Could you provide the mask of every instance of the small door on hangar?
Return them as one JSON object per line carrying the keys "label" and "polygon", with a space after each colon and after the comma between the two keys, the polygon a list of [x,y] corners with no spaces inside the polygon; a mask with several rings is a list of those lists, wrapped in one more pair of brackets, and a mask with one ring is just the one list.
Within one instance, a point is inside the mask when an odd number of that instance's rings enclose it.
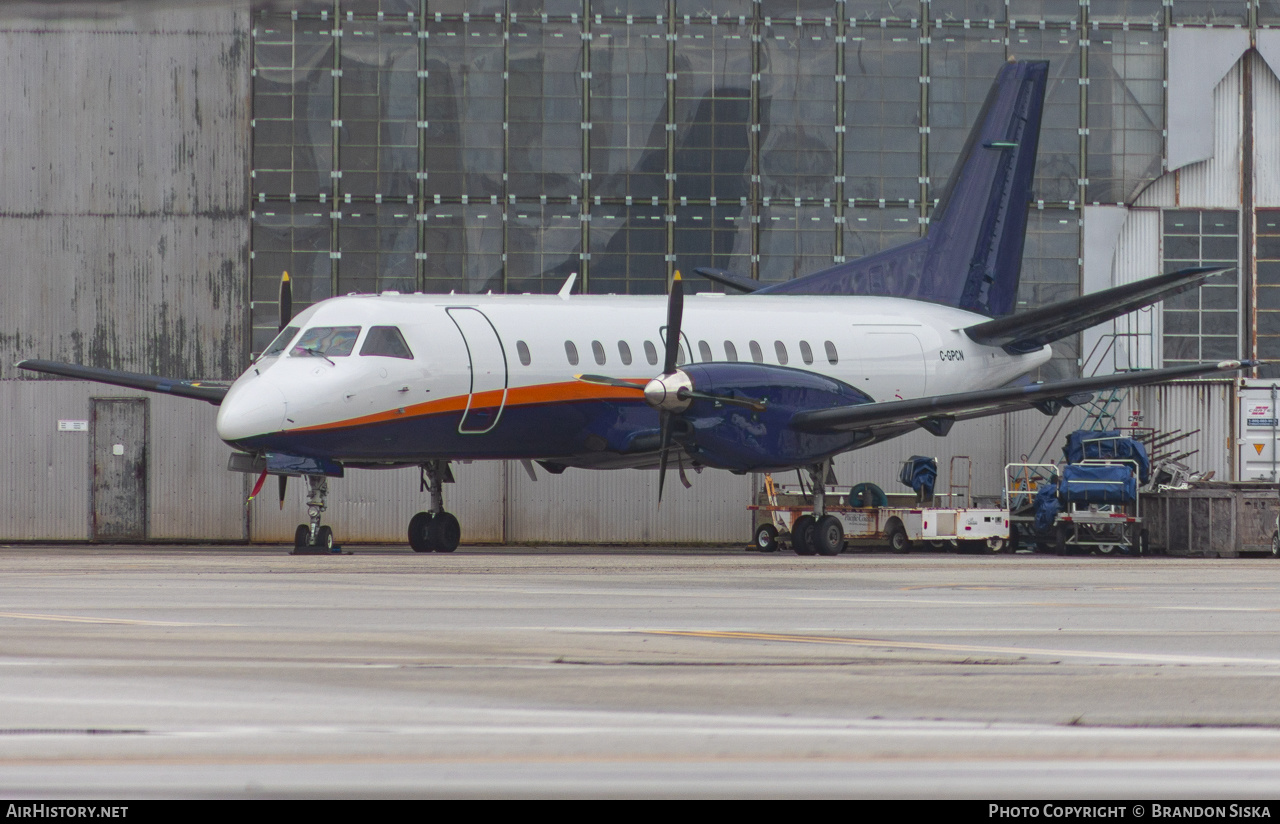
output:
{"label": "small door on hangar", "polygon": [[93,398],[91,402],[91,540],[104,542],[143,540],[147,537],[148,400],[143,398]]}

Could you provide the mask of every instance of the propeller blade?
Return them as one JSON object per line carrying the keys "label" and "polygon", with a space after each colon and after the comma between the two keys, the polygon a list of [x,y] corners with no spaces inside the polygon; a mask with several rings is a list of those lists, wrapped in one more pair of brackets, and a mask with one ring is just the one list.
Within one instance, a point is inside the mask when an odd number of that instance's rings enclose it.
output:
{"label": "propeller blade", "polygon": [[661,503],[667,465],[670,434],[670,421],[671,413],[665,410],[660,413],[660,453],[659,476],[658,502],[659,508]]}
{"label": "propeller blade", "polygon": [[283,509],[285,501],[288,476],[286,475],[278,475],[278,495],[279,507],[282,511]]}
{"label": "propeller blade", "polygon": [[737,398],[684,389],[683,388],[677,391],[677,396],[682,399],[699,399],[746,407],[754,411],[764,411],[766,407],[765,402],[747,398]]}
{"label": "propeller blade", "polygon": [[644,391],[644,386],[620,379],[605,376],[589,374],[582,374],[575,376],[579,381],[591,384],[636,390],[642,392]]}
{"label": "propeller blade", "polygon": [[669,299],[666,332],[666,348],[663,375],[673,374],[676,370],[676,365],[681,339],[681,330],[684,292],[680,274],[678,270],[674,273]]}
{"label": "propeller blade", "polygon": [[292,318],[292,293],[291,282],[287,271],[284,271],[281,279],[279,297],[279,325],[278,329],[283,330]]}

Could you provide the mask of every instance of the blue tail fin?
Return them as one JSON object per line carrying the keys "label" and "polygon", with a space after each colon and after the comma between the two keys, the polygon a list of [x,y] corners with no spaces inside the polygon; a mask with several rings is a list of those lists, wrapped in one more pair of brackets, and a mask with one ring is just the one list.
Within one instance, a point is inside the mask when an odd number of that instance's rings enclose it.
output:
{"label": "blue tail fin", "polygon": [[857,260],[845,263],[791,281],[762,287],[752,294],[834,294],[908,297],[957,307],[994,317],[1010,314],[1015,307],[1049,63],[1045,61],[1007,63],[998,74],[960,156],[924,238]]}

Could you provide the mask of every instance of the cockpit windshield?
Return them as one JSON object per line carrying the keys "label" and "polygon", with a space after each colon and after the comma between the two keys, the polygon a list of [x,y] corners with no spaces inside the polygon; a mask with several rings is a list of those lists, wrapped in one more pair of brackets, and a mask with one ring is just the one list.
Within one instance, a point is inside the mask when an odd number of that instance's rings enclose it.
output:
{"label": "cockpit windshield", "polygon": [[307,356],[318,356],[327,358],[349,356],[359,335],[361,327],[355,326],[345,326],[343,327],[314,327],[306,330],[290,350],[290,355],[294,357]]}
{"label": "cockpit windshield", "polygon": [[370,328],[360,352],[360,356],[378,356],[409,359],[413,359],[413,355],[398,328],[394,326],[375,326]]}
{"label": "cockpit windshield", "polygon": [[295,326],[289,326],[279,332],[279,334],[263,352],[261,358],[280,356],[288,347],[288,345],[299,332],[299,327]]}

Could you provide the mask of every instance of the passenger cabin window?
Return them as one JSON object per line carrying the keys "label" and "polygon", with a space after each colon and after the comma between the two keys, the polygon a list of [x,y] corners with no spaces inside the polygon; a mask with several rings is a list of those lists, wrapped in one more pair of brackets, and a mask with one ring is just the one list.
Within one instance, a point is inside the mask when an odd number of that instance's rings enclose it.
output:
{"label": "passenger cabin window", "polygon": [[709,362],[713,360],[711,349],[709,345],[706,341],[699,341],[698,345],[700,357],[703,362]]}
{"label": "passenger cabin window", "polygon": [[604,365],[606,362],[606,354],[603,345],[598,341],[593,341],[591,345],[593,354],[596,362],[599,365]]}
{"label": "passenger cabin window", "polygon": [[807,342],[802,340],[799,344],[801,354],[804,364],[809,365],[813,364],[813,354],[810,346]]}
{"label": "passenger cabin window", "polygon": [[413,355],[398,328],[394,326],[375,326],[370,328],[360,351],[360,356],[377,356],[407,359],[413,359]]}
{"label": "passenger cabin window", "polygon": [[572,341],[565,341],[565,349],[567,358],[570,364],[575,366],[578,365],[579,361],[578,353],[576,347]]}
{"label": "passenger cabin window", "polygon": [[629,345],[624,341],[619,341],[618,346],[619,354],[623,365],[630,365],[632,362],[632,355]]}
{"label": "passenger cabin window", "polygon": [[287,350],[289,344],[300,330],[300,327],[292,326],[288,326],[280,332],[277,336],[261,355],[262,358],[278,356]]}
{"label": "passenger cabin window", "polygon": [[836,365],[838,362],[838,357],[835,345],[830,341],[826,341],[824,345],[828,361],[832,365]]}
{"label": "passenger cabin window", "polygon": [[736,362],[738,359],[736,348],[732,342],[726,340],[724,343],[724,347],[727,361]]}
{"label": "passenger cabin window", "polygon": [[788,363],[789,359],[785,344],[779,340],[775,342],[775,352],[779,364],[784,365]]}
{"label": "passenger cabin window", "polygon": [[658,362],[657,351],[655,345],[650,341],[646,340],[643,345],[647,361],[651,365],[656,365]]}
{"label": "passenger cabin window", "polygon": [[304,356],[345,357],[351,354],[361,329],[357,326],[345,326],[343,327],[314,327],[305,331],[290,351],[290,355],[295,357]]}
{"label": "passenger cabin window", "polygon": [[749,347],[752,359],[756,363],[763,363],[763,358],[762,351],[759,345],[756,341],[749,341]]}
{"label": "passenger cabin window", "polygon": [[525,366],[529,366],[531,362],[531,357],[529,349],[525,341],[519,340],[516,345],[517,350],[517,354],[521,364]]}

